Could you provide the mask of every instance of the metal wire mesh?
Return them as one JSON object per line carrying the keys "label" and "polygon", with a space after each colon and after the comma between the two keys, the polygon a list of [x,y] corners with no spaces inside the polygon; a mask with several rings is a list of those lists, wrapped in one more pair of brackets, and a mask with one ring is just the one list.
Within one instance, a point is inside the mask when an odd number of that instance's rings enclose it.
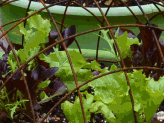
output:
{"label": "metal wire mesh", "polygon": [[[63,97],[59,102],[55,104],[42,120],[41,122],[43,122],[54,109],[59,105],[70,95],[76,90],[77,90],[80,101],[81,106],[84,120],[85,123],[87,123],[83,106],[81,94],[79,88],[92,81],[106,75],[121,71],[124,71],[125,77],[126,75],[127,85],[130,87],[129,79],[127,75],[127,70],[138,69],[144,69],[144,68],[156,70],[160,70],[162,68],[160,67],[151,67],[147,66],[131,67],[127,68],[124,61],[116,40],[112,28],[118,27],[114,25],[110,25],[110,23],[107,19],[106,16],[107,14],[110,10],[111,6],[115,0],[112,0],[105,14],[103,13],[99,4],[96,0],[93,0],[101,13],[103,17],[103,20],[101,20],[97,17],[84,6],[81,7],[83,8],[92,14],[100,22],[102,27],[73,35],[65,39],[64,40],[61,34],[62,27],[67,28],[63,25],[68,6],[72,3],[76,4],[77,6],[81,6],[81,5],[71,0],[66,0],[60,1],[62,0],[56,0],[52,5],[46,6],[43,0],[38,0],[45,6],[41,9],[32,14],[27,16],[27,13],[25,17],[11,22],[9,23],[18,22],[16,24],[5,32],[4,32],[2,27],[9,24],[10,23],[5,24],[3,24],[0,28],[3,34],[0,37],[1,39],[4,35],[5,36],[14,54],[16,59],[19,66],[19,69],[16,70],[3,84],[0,88],[0,92],[2,89],[9,80],[20,70],[24,81],[30,102],[31,109],[33,114],[33,122],[36,122],[33,106],[31,98],[27,84],[27,81],[24,75],[22,68],[26,65],[32,60],[47,50],[60,43],[62,43],[64,47],[64,49],[67,55],[71,68],[75,82],[76,86],[77,87]],[[121,59],[122,69],[121,69],[103,74],[83,83],[84,84],[79,85],[77,79],[72,63],[70,56],[64,42],[65,40],[73,38],[77,36],[83,35],[90,32],[96,31],[102,29],[108,29],[111,31],[108,34],[111,39],[114,39],[115,44],[114,46],[117,50]],[[38,13],[45,9],[46,9],[48,13],[51,18],[51,20],[56,28],[57,31],[60,37],[59,41],[47,47],[29,60],[25,63],[26,64],[21,65],[12,45],[8,38],[6,34],[19,24],[24,21],[25,21],[30,17]],[[163,11],[162,11],[155,5],[158,4],[164,6],[163,4],[160,4],[154,1],[150,1],[158,8],[159,11],[155,16],[150,19],[148,19],[137,0],[133,0],[135,1],[142,12],[147,22],[145,25],[141,24],[135,24],[119,25],[119,28],[120,27],[124,26],[124,27],[128,26],[135,27],[149,27],[151,30],[155,39],[155,42],[160,53],[161,61],[161,66],[163,66],[164,60],[163,52],[162,51],[155,33],[153,29],[159,29],[163,31],[163,29],[152,26],[153,25],[149,22],[158,15],[161,14],[163,15]],[[66,3],[66,7],[62,22],[59,23],[62,25],[60,30],[57,25],[57,24],[50,11],[49,12],[49,7],[56,5],[61,3]],[[130,88],[129,93],[131,99],[132,105],[135,121],[137,123],[136,111],[134,109],[134,101],[131,89]],[[120,0],[128,9],[132,14],[137,21],[139,23],[140,23],[139,19],[137,17],[134,12],[130,9],[126,3],[121,0]],[[98,57],[98,56],[100,37],[98,37],[97,46],[96,59],[97,61],[101,61]],[[16,0],[11,1],[5,0],[0,5],[2,7],[12,2],[18,1]],[[32,0],[30,0],[28,5],[27,12],[28,12]],[[24,37],[22,37],[22,44],[24,40]],[[86,5],[88,5],[88,1],[86,0]],[[81,50],[79,46],[78,47],[81,54]],[[77,45],[78,45],[78,41],[76,40]],[[107,26],[104,26],[106,22]],[[101,32],[99,32],[99,35],[101,35]],[[106,61],[111,62],[108,60],[103,60]],[[160,2],[164,3],[162,0]]]}

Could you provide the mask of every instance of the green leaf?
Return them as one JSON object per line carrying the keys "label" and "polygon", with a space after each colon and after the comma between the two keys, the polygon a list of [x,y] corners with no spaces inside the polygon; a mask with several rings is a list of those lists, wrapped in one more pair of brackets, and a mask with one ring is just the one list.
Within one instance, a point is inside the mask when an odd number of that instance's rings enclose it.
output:
{"label": "green leaf", "polygon": [[119,37],[118,34],[119,36],[119,31],[120,29],[119,26],[115,34],[115,37]]}
{"label": "green leaf", "polygon": [[[24,48],[28,50],[31,48],[32,50],[35,47],[39,46],[41,43],[45,43],[45,38],[47,38],[47,36],[48,36],[51,29],[51,25],[49,20],[44,20],[41,16],[41,15],[36,14],[31,17],[27,19],[27,24],[29,25],[30,29],[28,30],[25,29],[23,25],[23,23],[22,23],[19,25],[18,25],[20,29],[20,32],[25,35],[25,39]],[[35,12],[36,11],[32,11],[28,12],[28,14],[31,14]]]}
{"label": "green leaf", "polygon": [[103,70],[99,67],[101,66],[96,62],[98,61],[93,60],[95,61],[93,61],[90,63],[84,64],[86,65],[82,67],[84,68],[91,69],[99,71]]}
{"label": "green leaf", "polygon": [[[127,80],[126,80],[124,72],[119,72],[108,75],[107,75],[97,79],[89,83],[88,86],[92,86],[94,89],[95,99],[97,103],[93,104],[96,107],[90,111],[94,111],[98,110],[99,105],[101,107],[105,104],[104,109],[112,110],[114,113],[118,118],[115,122],[134,122],[133,112],[132,107],[131,100],[129,94],[129,88],[127,85]],[[134,70],[133,74],[129,73],[128,72],[128,76],[130,83],[130,85],[132,92],[134,100],[134,108],[137,113],[137,117],[139,122],[142,123],[144,119],[141,115],[142,113],[145,114],[146,120],[146,122],[151,122],[151,120],[154,114],[161,103],[163,99],[163,87],[164,83],[163,82],[163,78],[160,78],[159,82],[154,82],[153,78],[150,82],[150,78],[144,78],[146,77],[143,73],[142,75],[142,70]],[[118,70],[117,69],[116,65],[112,65],[110,71]],[[107,69],[103,69],[100,75],[104,73],[109,72]],[[104,114],[105,118],[109,120],[108,117],[110,116],[106,116],[105,112],[101,112]]]}
{"label": "green leaf", "polygon": [[108,105],[107,105],[101,101],[97,101],[93,103],[92,104],[92,109],[90,109],[90,112],[98,113],[102,113],[108,122],[114,122],[115,121],[115,117],[113,113],[112,114],[112,110],[109,109]]}
{"label": "green leaf", "polygon": [[[39,46],[32,49],[31,47],[29,50],[23,49],[18,50],[18,55],[20,59],[22,65],[23,64],[28,60],[31,59],[34,55],[38,54],[40,50],[40,47]],[[31,61],[28,63],[29,67],[28,65],[28,70],[29,70],[33,67],[35,67],[35,59]]]}
{"label": "green leaf", "polygon": [[[92,72],[91,71],[91,70],[84,69],[80,69],[76,74],[77,80],[79,85],[92,78],[93,76]],[[65,74],[68,73],[63,71],[63,73],[59,75],[61,76],[62,74],[64,76],[61,77],[60,77],[62,82],[64,82],[64,84],[68,87],[68,91],[69,91],[73,90],[76,86],[73,76],[73,74],[68,74],[70,75],[65,76],[64,75],[67,75]],[[88,86],[88,84],[86,84],[86,85],[80,88],[80,90],[83,90],[87,88]]]}
{"label": "green leaf", "polygon": [[[28,25],[29,23],[30,28],[35,28],[39,31],[44,32],[42,33],[46,36],[48,36],[51,29],[50,30],[51,26],[50,21],[46,19],[46,20],[41,17],[41,15],[36,14],[31,17],[27,19]],[[29,11],[28,13],[29,15],[35,12],[36,11]]]}
{"label": "green leaf", "polygon": [[132,107],[131,100],[129,95],[119,96],[121,95],[116,95],[115,98],[109,105],[110,108],[118,118],[119,121],[121,121],[120,123],[122,122],[123,123],[127,122],[132,123],[134,123],[134,117]]}
{"label": "green leaf", "polygon": [[150,78],[145,78],[146,76],[147,75],[143,74],[142,73],[143,70],[134,70],[134,71],[130,79],[130,83],[132,91],[132,92],[134,99],[134,107],[136,111],[140,114],[142,111],[145,114],[146,120],[149,123],[154,115],[154,114],[160,105],[163,99],[162,88],[161,90],[157,87],[163,86],[162,82],[163,84],[162,78],[160,81],[156,82],[152,79],[150,81]]}
{"label": "green leaf", "polygon": [[132,55],[132,52],[130,47],[133,43],[134,44],[140,45],[140,44],[137,38],[132,39],[134,38],[128,38],[127,35],[128,35],[127,31],[121,36],[116,38],[116,40],[118,44],[120,50],[123,57],[124,58],[126,58],[128,55],[131,59]]}
{"label": "green leaf", "polygon": [[164,94],[164,77],[160,77],[158,81],[157,82],[152,79],[149,81],[148,86],[154,91],[158,90],[158,91],[162,92],[163,96]]}
{"label": "green leaf", "polygon": [[149,95],[149,100],[145,101],[147,102],[145,105],[144,111],[146,119],[146,121],[149,121],[146,123],[150,123],[155,113],[162,102],[163,101],[163,97],[164,97],[162,93],[161,92],[157,90],[154,92],[152,89],[148,88],[147,89],[147,90],[150,96]]}
{"label": "green leaf", "polygon": [[12,71],[12,72],[16,72],[15,71],[17,67],[17,63],[13,61],[11,60],[13,59],[9,60],[8,59],[8,64],[9,64]]}
{"label": "green leaf", "polygon": [[[23,22],[18,25],[18,26],[20,30],[21,33],[25,35],[27,35],[27,31],[24,27],[24,23]],[[31,29],[30,31],[32,31]]]}
{"label": "green leaf", "polygon": [[50,84],[50,81],[48,77],[44,82],[39,83],[38,88],[38,89],[46,87]]}
{"label": "green leaf", "polygon": [[[17,51],[16,52],[16,53],[20,60],[20,63],[23,64],[28,60],[39,52],[41,47],[40,46],[45,43],[45,39],[48,36],[51,29],[51,25],[49,20],[45,20],[40,16],[42,15],[35,14],[35,15],[27,19],[27,24],[29,25],[30,29],[28,30],[24,28],[24,26],[23,22],[20,24],[18,26],[20,30],[20,33],[24,34],[25,37],[24,48]],[[10,67],[12,70],[13,73],[18,67],[18,66],[15,58],[13,53],[10,52],[8,59],[8,64],[9,62]],[[33,60],[28,63],[28,70],[31,70],[31,68],[35,68],[35,60]],[[27,13],[30,14],[31,14],[35,12],[36,11],[31,11]]]}
{"label": "green leaf", "polygon": [[[57,51],[59,52],[51,53],[48,57],[53,60],[51,60],[49,61],[50,65],[52,61],[55,62],[59,62],[60,66],[58,71],[55,74],[56,76],[61,78],[61,82],[62,80],[66,85],[67,86],[69,91],[75,88],[76,87],[75,84],[72,71],[66,55],[65,51]],[[93,75],[91,71],[92,70],[80,69],[87,64],[86,60],[83,58],[82,54],[79,53],[74,50],[73,51],[69,51],[69,53],[75,72],[75,73],[77,77],[78,83],[82,83],[86,80],[90,78],[92,78]],[[80,89],[83,89],[87,87],[87,85],[82,88]],[[92,65],[97,64],[93,62]],[[94,67],[93,65],[92,67]]]}
{"label": "green leaf", "polygon": [[[8,59],[8,61],[7,61],[9,65],[9,68],[13,71],[11,72],[15,72],[15,71],[18,67],[17,62],[14,55],[12,51],[10,51]],[[18,52],[19,51],[15,50],[16,55],[18,56]]]}
{"label": "green leaf", "polygon": [[17,106],[16,104],[14,107],[9,110],[11,110],[11,114],[10,115],[13,120],[13,114],[16,112]]}
{"label": "green leaf", "polygon": [[[152,119],[153,115],[153,113],[155,113],[158,108],[163,100],[164,94],[164,88],[163,90],[164,82],[164,77],[159,77],[161,78],[157,81],[154,81],[152,78],[151,81],[149,77],[148,81],[147,88],[147,91],[149,95],[149,99],[145,105],[146,109],[145,107],[145,116],[147,121],[151,121],[149,120]],[[146,98],[145,96],[144,98]],[[151,112],[150,110],[151,108]]]}
{"label": "green leaf", "polygon": [[4,106],[9,107],[10,111],[10,115],[13,120],[13,116],[16,111],[16,110],[18,107],[20,105],[26,101],[30,101],[28,100],[20,100],[22,101],[18,101],[11,104],[7,104]]}
{"label": "green leaf", "polygon": [[[109,39],[108,34],[107,34],[109,30],[110,29],[106,30],[102,29],[103,30],[99,30],[102,32],[103,36],[97,35],[99,36],[104,39],[108,42],[110,48],[109,48],[111,53],[115,55],[114,48],[113,49],[114,40]],[[100,24],[99,27],[101,27]],[[98,34],[94,34],[96,35]]]}
{"label": "green leaf", "polygon": [[3,55],[6,53],[4,52],[0,52],[0,59],[3,60]]}
{"label": "green leaf", "polygon": [[[134,38],[128,38],[127,30],[122,36],[120,36],[118,37],[119,32],[119,28],[118,28],[115,34],[116,40],[118,44],[120,50],[123,57],[123,59],[127,57],[127,56],[131,58],[132,56],[132,52],[130,47],[132,44],[136,44],[140,45],[140,44],[137,38],[133,39]],[[110,47],[110,49],[105,49],[107,50],[114,54],[115,54],[113,46],[114,42],[114,41],[113,39],[109,39],[108,35],[107,37],[107,32],[110,30],[99,30],[102,32],[103,36],[104,37],[100,36],[101,37],[107,41]],[[116,56],[117,59],[120,60],[118,57],[120,56]]]}
{"label": "green leaf", "polygon": [[45,99],[49,98],[43,90],[40,94],[40,98],[41,100],[45,100]]}
{"label": "green leaf", "polygon": [[21,64],[25,63],[28,59],[29,55],[28,56],[28,52],[27,52],[23,49],[19,49],[21,50],[18,50],[19,55],[18,55],[20,59],[21,63],[20,61]]}
{"label": "green leaf", "polygon": [[[41,104],[49,101],[56,96],[57,96],[63,92],[67,90],[68,89],[65,89],[49,97],[44,98],[39,102],[37,102],[37,104]],[[43,96],[44,96],[44,95],[43,94]]]}
{"label": "green leaf", "polygon": [[40,59],[45,61],[46,62],[50,64],[50,67],[55,67],[66,66],[70,66],[66,55],[65,51],[56,51],[52,53],[51,53],[47,56],[43,54],[39,56]]}
{"label": "green leaf", "polygon": [[[116,72],[118,73],[114,73],[111,75],[112,74],[104,76],[95,80],[94,80],[88,84],[88,85],[93,87],[95,91],[95,94],[100,96],[101,98],[104,102],[104,103],[108,103],[112,101],[117,93],[121,95],[126,95],[126,94],[129,89],[127,85],[126,80],[124,73],[125,72]],[[109,72],[106,68],[104,68],[99,75],[100,75],[104,73]],[[111,72],[112,70],[113,69],[117,67],[114,64],[111,68]]]}
{"label": "green leaf", "polygon": [[86,63],[87,65],[87,62],[83,56],[81,56],[83,55],[78,52],[74,50],[71,51],[69,51],[69,54],[71,58],[73,65],[77,67],[81,67],[82,69],[82,65],[83,67]]}
{"label": "green leaf", "polygon": [[[69,123],[83,123],[84,121],[81,108],[80,104],[79,97],[76,97],[75,100],[74,104],[73,104],[68,101],[66,101],[63,103],[61,105],[63,109],[63,111],[66,117],[69,121]],[[84,109],[87,122],[88,121],[90,121],[90,119],[91,115],[89,110],[91,107],[91,105],[90,105],[93,101],[93,96],[88,94],[87,97],[87,98],[86,100],[83,96],[82,99],[82,100],[84,107]]]}

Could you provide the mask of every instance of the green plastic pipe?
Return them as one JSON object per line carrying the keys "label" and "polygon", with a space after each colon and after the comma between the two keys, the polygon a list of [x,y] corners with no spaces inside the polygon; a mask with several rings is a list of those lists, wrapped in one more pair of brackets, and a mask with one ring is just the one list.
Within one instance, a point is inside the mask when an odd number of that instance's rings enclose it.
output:
{"label": "green plastic pipe", "polygon": [[[108,12],[107,16],[127,16],[132,15],[130,11],[126,8],[128,7],[111,7],[110,11]],[[65,14],[70,15],[87,16],[92,16],[92,15],[81,7],[70,7],[72,6],[68,7],[67,13]],[[158,10],[153,4],[149,4],[147,5],[142,5],[143,10],[146,14],[155,13],[153,12],[158,12]],[[55,5],[55,6],[49,8],[50,12],[59,14],[63,14],[65,10],[66,7],[64,6]],[[25,8],[29,7],[28,6],[29,0],[18,0],[20,1],[13,2],[10,4],[17,6]],[[41,3],[32,1],[31,4],[30,9],[37,10],[43,8],[43,5]],[[94,8],[88,7],[86,8],[88,9],[92,12],[97,16],[102,16],[98,8]],[[130,7],[132,11],[134,11],[136,15],[142,15],[142,13],[139,8],[138,6],[133,6],[131,7]],[[106,12],[107,8],[101,8],[104,14]],[[162,12],[164,9],[164,7],[161,7],[160,5],[156,5],[161,9]],[[45,10],[43,10],[43,12],[48,12]],[[51,4],[47,4],[45,5],[49,5]],[[8,0],[10,1],[12,0]],[[161,3],[160,1],[159,3]]]}
{"label": "green plastic pipe", "polygon": [[[105,51],[101,50],[99,53],[99,59],[113,60],[117,60],[114,55],[110,52],[109,51]],[[86,58],[91,58],[96,59],[96,50],[86,49],[81,49],[83,57]],[[79,52],[79,49],[68,48],[68,51],[76,50],[74,51]],[[56,49],[58,49],[57,47]]]}

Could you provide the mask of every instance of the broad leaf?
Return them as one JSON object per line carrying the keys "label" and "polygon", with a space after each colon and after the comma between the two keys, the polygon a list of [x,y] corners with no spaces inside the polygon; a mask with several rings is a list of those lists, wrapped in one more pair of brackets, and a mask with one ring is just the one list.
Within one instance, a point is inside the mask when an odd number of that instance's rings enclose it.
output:
{"label": "broad leaf", "polygon": [[[60,105],[63,107],[63,111],[66,117],[69,121],[71,123],[76,123],[74,122],[79,123],[85,122],[84,121],[81,108],[80,104],[79,97],[76,97],[75,100],[74,104],[73,104],[68,101],[66,101]],[[91,108],[91,104],[93,101],[93,96],[89,94],[87,96],[87,99],[84,99],[84,97],[82,97],[82,102],[83,100],[84,109],[87,122],[88,121],[90,121],[90,119],[91,115],[89,110],[87,110]]]}
{"label": "broad leaf", "polygon": [[[62,33],[62,36],[64,39],[67,38],[72,35],[76,34],[76,27],[77,26],[74,25],[70,26],[70,27],[65,29]],[[67,48],[72,44],[75,39],[75,37],[70,39],[69,39],[65,41],[65,44]],[[63,44],[61,42],[59,50],[62,51],[64,50]],[[60,38],[59,39],[60,41]]]}

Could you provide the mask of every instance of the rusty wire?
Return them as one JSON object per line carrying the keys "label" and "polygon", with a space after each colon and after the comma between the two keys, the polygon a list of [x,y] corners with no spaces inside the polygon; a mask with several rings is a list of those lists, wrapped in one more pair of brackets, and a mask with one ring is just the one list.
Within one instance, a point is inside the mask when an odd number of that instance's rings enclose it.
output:
{"label": "rusty wire", "polygon": [[[33,118],[33,122],[35,123],[35,116],[33,107],[31,97],[30,92],[28,87],[26,78],[25,78],[23,70],[22,69],[20,70],[22,75],[23,79],[26,89],[28,97],[30,102],[30,106]],[[16,59],[17,63],[19,67],[19,69],[21,65],[17,56],[11,42],[10,41],[7,36],[6,34],[5,37],[9,45],[10,46],[13,53]],[[1,30],[3,34],[4,32],[4,31],[2,27],[0,25],[0,30]]]}
{"label": "rusty wire", "polygon": [[[73,65],[69,54],[67,48],[65,44],[65,42],[62,43],[64,47],[64,49],[66,52],[66,54],[68,58],[70,65],[73,75],[75,82],[77,88],[78,84],[78,83],[74,68],[73,69]],[[79,89],[77,90],[80,102],[80,103],[82,110],[84,121],[84,123],[87,123],[86,116],[85,118],[85,113],[82,101],[82,97]],[[61,40],[63,39],[61,32],[60,32],[58,27],[53,17],[48,8],[47,7],[47,11],[51,18],[56,29]],[[64,15],[62,21],[62,26],[63,24],[64,21],[63,21],[65,17],[66,12],[65,10]],[[45,7],[46,7],[45,2],[44,4],[43,0],[40,0],[41,2],[44,6]],[[47,118],[45,117],[40,121],[42,122]],[[67,5],[66,9],[67,11],[67,8],[70,3],[70,0]]]}
{"label": "rusty wire", "polygon": [[[123,68],[126,68],[122,55],[118,45],[115,37],[112,29],[109,29],[113,39],[114,39],[114,42],[116,46],[116,48],[121,59],[121,61]],[[137,123],[137,118],[136,111],[134,109],[134,101],[131,89],[132,88],[129,88],[129,94],[131,98],[133,112],[134,114],[135,123]],[[96,1],[97,0],[94,0],[94,1],[99,9],[99,10],[101,13],[104,19],[108,26],[110,26],[110,25],[107,19],[102,11],[100,6],[99,5]],[[127,73],[127,71],[124,71],[127,82],[127,85],[130,87],[130,85],[129,79]]]}
{"label": "rusty wire", "polygon": [[[31,109],[33,114],[33,122],[35,122],[35,118],[32,103],[31,98],[28,87],[27,82],[24,76],[24,74],[22,68],[26,65],[32,60],[37,57],[42,53],[56,45],[62,43],[66,52],[72,71],[74,78],[76,86],[77,87],[63,97],[59,102],[55,104],[42,120],[41,122],[43,122],[52,111],[59,105],[72,93],[76,90],[78,91],[78,93],[82,110],[84,121],[86,123],[85,113],[84,110],[82,102],[81,94],[79,88],[90,82],[103,76],[111,74],[117,72],[124,71],[127,81],[127,85],[130,87],[129,79],[128,78],[127,74],[127,70],[138,69],[145,69],[161,70],[160,68],[154,67],[145,67],[147,66],[140,67],[136,67],[126,68],[126,67],[119,49],[119,47],[116,40],[115,39],[113,31],[111,29],[117,27],[151,27],[153,34],[154,37],[163,62],[164,62],[163,54],[161,51],[158,40],[157,39],[153,29],[159,29],[163,31],[164,29],[160,29],[162,28],[152,26],[149,21],[146,21],[150,24],[148,26],[141,24],[131,24],[117,25],[111,26],[108,21],[106,17],[108,10],[109,12],[110,7],[114,1],[115,0],[112,0],[112,2],[108,8],[105,14],[102,12],[100,7],[96,0],[93,0],[99,9],[103,17],[103,19],[102,21],[86,8],[86,7],[79,5],[90,13],[100,22],[103,27],[90,30],[80,33],[73,35],[67,38],[63,39],[62,34],[61,36],[62,27],[67,28],[62,24],[64,23],[64,19],[66,14],[68,5],[72,2],[78,5],[78,3],[67,0],[61,2],[68,2],[64,14],[62,21],[62,23],[57,22],[52,16],[48,9],[50,7],[55,5],[57,4],[51,4],[53,5],[46,6],[43,0],[40,0],[44,7],[43,9],[38,10],[32,14],[27,16],[27,13],[29,9],[31,0],[29,1],[29,5],[26,12],[25,18],[18,19],[7,24],[0,26],[1,32],[2,30],[2,34],[0,37],[1,39],[4,35],[5,36],[8,42],[17,61],[19,67],[3,84],[0,88],[0,92],[7,82],[20,70],[24,81],[30,102]],[[104,74],[99,75],[87,81],[80,85],[78,85],[77,79],[68,51],[64,41],[75,37],[89,33],[100,30],[102,29],[109,29],[113,39],[114,39],[116,47],[121,59],[121,63],[123,67],[123,68],[118,70],[109,72]],[[12,45],[8,38],[6,34],[22,22],[24,22],[24,27],[26,24],[26,20],[30,17],[40,12],[46,8],[51,18],[52,23],[53,22],[60,37],[60,41],[57,42],[52,44],[39,52],[39,53],[34,56],[25,63],[22,65],[20,65],[20,63],[16,55]],[[137,123],[136,113],[134,110],[134,102],[132,94],[131,87],[129,90],[129,92],[131,99],[132,105],[135,121]],[[4,26],[17,21],[20,21],[17,23],[5,32],[3,31],[2,27],[4,27]],[[129,10],[137,21],[138,23],[139,21],[139,20],[135,14],[131,10],[122,0],[120,0]],[[98,38],[97,46],[96,59],[98,61],[103,61],[100,59],[98,59],[98,54],[99,40],[99,36]],[[9,0],[7,0],[0,4],[0,6],[2,6],[18,0],[15,0],[7,2]],[[61,25],[61,29],[60,32],[57,26],[57,23]],[[157,7],[159,11],[158,15],[164,13]],[[146,20],[147,19],[148,20],[147,16],[144,14],[143,14]],[[164,6],[164,5],[154,2],[154,3],[159,5]],[[88,0],[86,0],[86,6],[88,6]],[[104,26],[104,20],[107,24],[107,26]],[[22,37],[22,44],[23,46],[23,41],[24,39]],[[78,42],[76,40],[76,42],[78,46]],[[111,39],[109,32],[108,34]],[[80,48],[79,46],[79,51],[81,51]],[[95,60],[93,59],[87,59],[90,60]],[[153,19],[155,16],[151,18]],[[114,61],[112,62],[116,62],[118,61]],[[101,35],[100,31],[99,34]],[[160,0],[160,1],[164,2],[161,0]]]}
{"label": "rusty wire", "polygon": [[[142,24],[125,24],[123,25],[117,25],[111,26],[107,27],[109,26],[98,28],[91,30],[80,33],[78,33],[69,37],[54,43],[48,46],[44,49],[39,52],[39,53],[35,55],[31,58],[19,68],[6,80],[0,88],[0,94],[2,89],[8,81],[21,69],[25,66],[31,61],[35,58],[37,57],[42,53],[46,51],[54,46],[56,46],[56,45],[61,43],[67,40],[72,38],[77,37],[84,34],[89,33],[103,29],[107,29],[119,27],[150,27]],[[160,29],[162,28],[152,26],[151,29],[152,27],[157,29],[164,30],[164,29]],[[3,36],[4,35],[6,34],[4,33],[2,33],[2,38]]]}

